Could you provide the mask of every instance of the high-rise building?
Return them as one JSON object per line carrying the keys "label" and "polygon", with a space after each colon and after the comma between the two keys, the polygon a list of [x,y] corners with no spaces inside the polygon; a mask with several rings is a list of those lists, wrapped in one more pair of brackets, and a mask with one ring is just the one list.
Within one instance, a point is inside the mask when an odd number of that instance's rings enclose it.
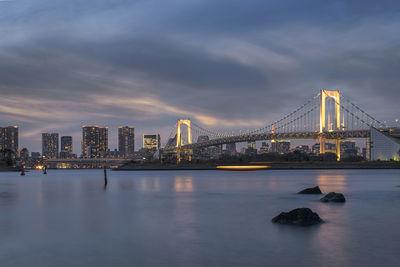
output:
{"label": "high-rise building", "polygon": [[59,134],[57,133],[42,133],[42,153],[43,157],[50,159],[51,158],[57,158],[59,153]]}
{"label": "high-rise building", "polygon": [[87,126],[82,126],[82,156],[85,158],[101,158],[106,156],[108,149],[108,128],[94,125]]}
{"label": "high-rise building", "polygon": [[69,158],[72,156],[73,152],[73,141],[72,136],[62,136],[61,139],[61,147],[60,158]]}
{"label": "high-rise building", "polygon": [[23,148],[22,150],[21,148],[20,154],[20,158],[23,162],[27,163],[29,159],[29,150],[27,148]]}
{"label": "high-rise building", "polygon": [[126,126],[122,126],[118,128],[118,145],[119,155],[126,158],[132,157],[134,155],[135,141],[134,127]]}
{"label": "high-rise building", "polygon": [[18,153],[18,127],[16,126],[10,126],[6,127],[0,127],[0,150],[7,149],[11,150],[12,151],[16,154]]}
{"label": "high-rise building", "polygon": [[148,135],[150,134],[144,134],[143,137],[143,148],[146,150],[156,150],[160,148],[161,146],[160,134],[154,134]]}

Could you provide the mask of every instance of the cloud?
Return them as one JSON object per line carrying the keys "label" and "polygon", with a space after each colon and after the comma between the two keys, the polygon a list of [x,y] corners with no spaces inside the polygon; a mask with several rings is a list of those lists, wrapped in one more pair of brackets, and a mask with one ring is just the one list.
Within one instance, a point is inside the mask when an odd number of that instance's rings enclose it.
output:
{"label": "cloud", "polygon": [[177,118],[189,117],[206,127],[218,130],[238,130],[242,128],[257,128],[279,118],[304,102],[321,88],[339,88],[351,99],[380,120],[398,119],[400,39],[398,34],[400,5],[391,1],[382,1],[377,5],[363,1],[336,1],[327,3],[319,1],[266,1],[212,0],[130,1],[35,0],[31,1],[20,0],[0,5],[0,111],[0,124],[21,124],[21,144],[40,151],[40,131],[58,131],[76,136],[75,147],[79,147],[80,127],[84,122],[110,125],[110,145],[116,147],[116,126],[124,124],[136,125],[138,144],[142,132],[158,132],[167,137]]}

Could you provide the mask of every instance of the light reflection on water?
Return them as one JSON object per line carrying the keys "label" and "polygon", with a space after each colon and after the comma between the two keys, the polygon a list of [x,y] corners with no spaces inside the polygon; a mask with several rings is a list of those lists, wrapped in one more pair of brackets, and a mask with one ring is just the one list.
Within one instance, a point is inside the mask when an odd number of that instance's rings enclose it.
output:
{"label": "light reflection on water", "polygon": [[[30,172],[23,178],[16,173],[0,173],[0,266],[278,266],[318,266],[375,266],[384,262],[386,266],[400,266],[400,257],[397,252],[400,245],[400,231],[396,231],[399,223],[400,191],[400,170],[269,171],[249,172],[194,171],[160,172],[109,172],[109,186],[104,191],[102,170],[87,171],[50,171],[46,177],[39,172]],[[269,220],[282,211],[287,211],[298,207],[308,207],[317,212],[325,221],[323,225],[307,228],[274,225]],[[324,192],[343,192],[348,200],[343,204],[328,204],[319,202],[320,196],[307,196],[295,194],[302,188],[319,185]]]}
{"label": "light reflection on water", "polygon": [[181,176],[176,176],[174,179],[174,191],[178,193],[180,193],[184,192],[189,193],[194,191],[193,182],[193,178],[190,176],[183,177]]}
{"label": "light reflection on water", "polygon": [[319,174],[317,177],[317,184],[318,184],[324,193],[324,187],[329,187],[329,191],[344,192],[346,189],[347,185],[346,176],[342,174]]}

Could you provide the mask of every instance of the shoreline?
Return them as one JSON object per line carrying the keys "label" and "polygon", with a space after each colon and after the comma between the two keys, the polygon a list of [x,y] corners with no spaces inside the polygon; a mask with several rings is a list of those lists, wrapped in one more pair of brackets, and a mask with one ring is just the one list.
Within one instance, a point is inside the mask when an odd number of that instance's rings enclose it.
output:
{"label": "shoreline", "polygon": [[[209,170],[232,171],[236,171],[234,170],[225,170],[217,169],[217,166],[268,166],[268,168],[262,170],[300,170],[323,169],[400,169],[400,163],[396,162],[383,162],[347,163],[335,163],[297,163],[270,163],[267,162],[263,163],[235,164],[234,163],[213,165],[198,165],[194,164],[186,165],[147,165],[125,166],[111,169],[114,171],[159,171],[174,170],[172,171],[181,170]],[[257,171],[255,170],[237,170],[238,171]]]}

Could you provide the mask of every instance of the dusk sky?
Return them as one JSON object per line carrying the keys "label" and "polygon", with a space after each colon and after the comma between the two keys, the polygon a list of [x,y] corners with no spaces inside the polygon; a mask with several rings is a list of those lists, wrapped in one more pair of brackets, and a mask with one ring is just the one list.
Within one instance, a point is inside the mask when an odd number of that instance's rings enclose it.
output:
{"label": "dusk sky", "polygon": [[177,119],[189,117],[198,124],[215,129],[247,129],[261,127],[293,110],[323,88],[338,88],[350,99],[379,120],[391,122],[400,117],[400,1],[352,1],[184,0],[145,0],[137,1],[115,0],[42,0],[0,0],[0,126],[15,125],[20,126],[20,148],[27,147],[32,151],[41,151],[41,132],[56,132],[74,137],[74,152],[80,154],[81,126],[85,124],[97,124],[109,126],[110,148],[115,149],[117,141],[116,126],[131,125],[136,127],[137,148],[141,147],[140,134],[159,132],[165,141]]}

